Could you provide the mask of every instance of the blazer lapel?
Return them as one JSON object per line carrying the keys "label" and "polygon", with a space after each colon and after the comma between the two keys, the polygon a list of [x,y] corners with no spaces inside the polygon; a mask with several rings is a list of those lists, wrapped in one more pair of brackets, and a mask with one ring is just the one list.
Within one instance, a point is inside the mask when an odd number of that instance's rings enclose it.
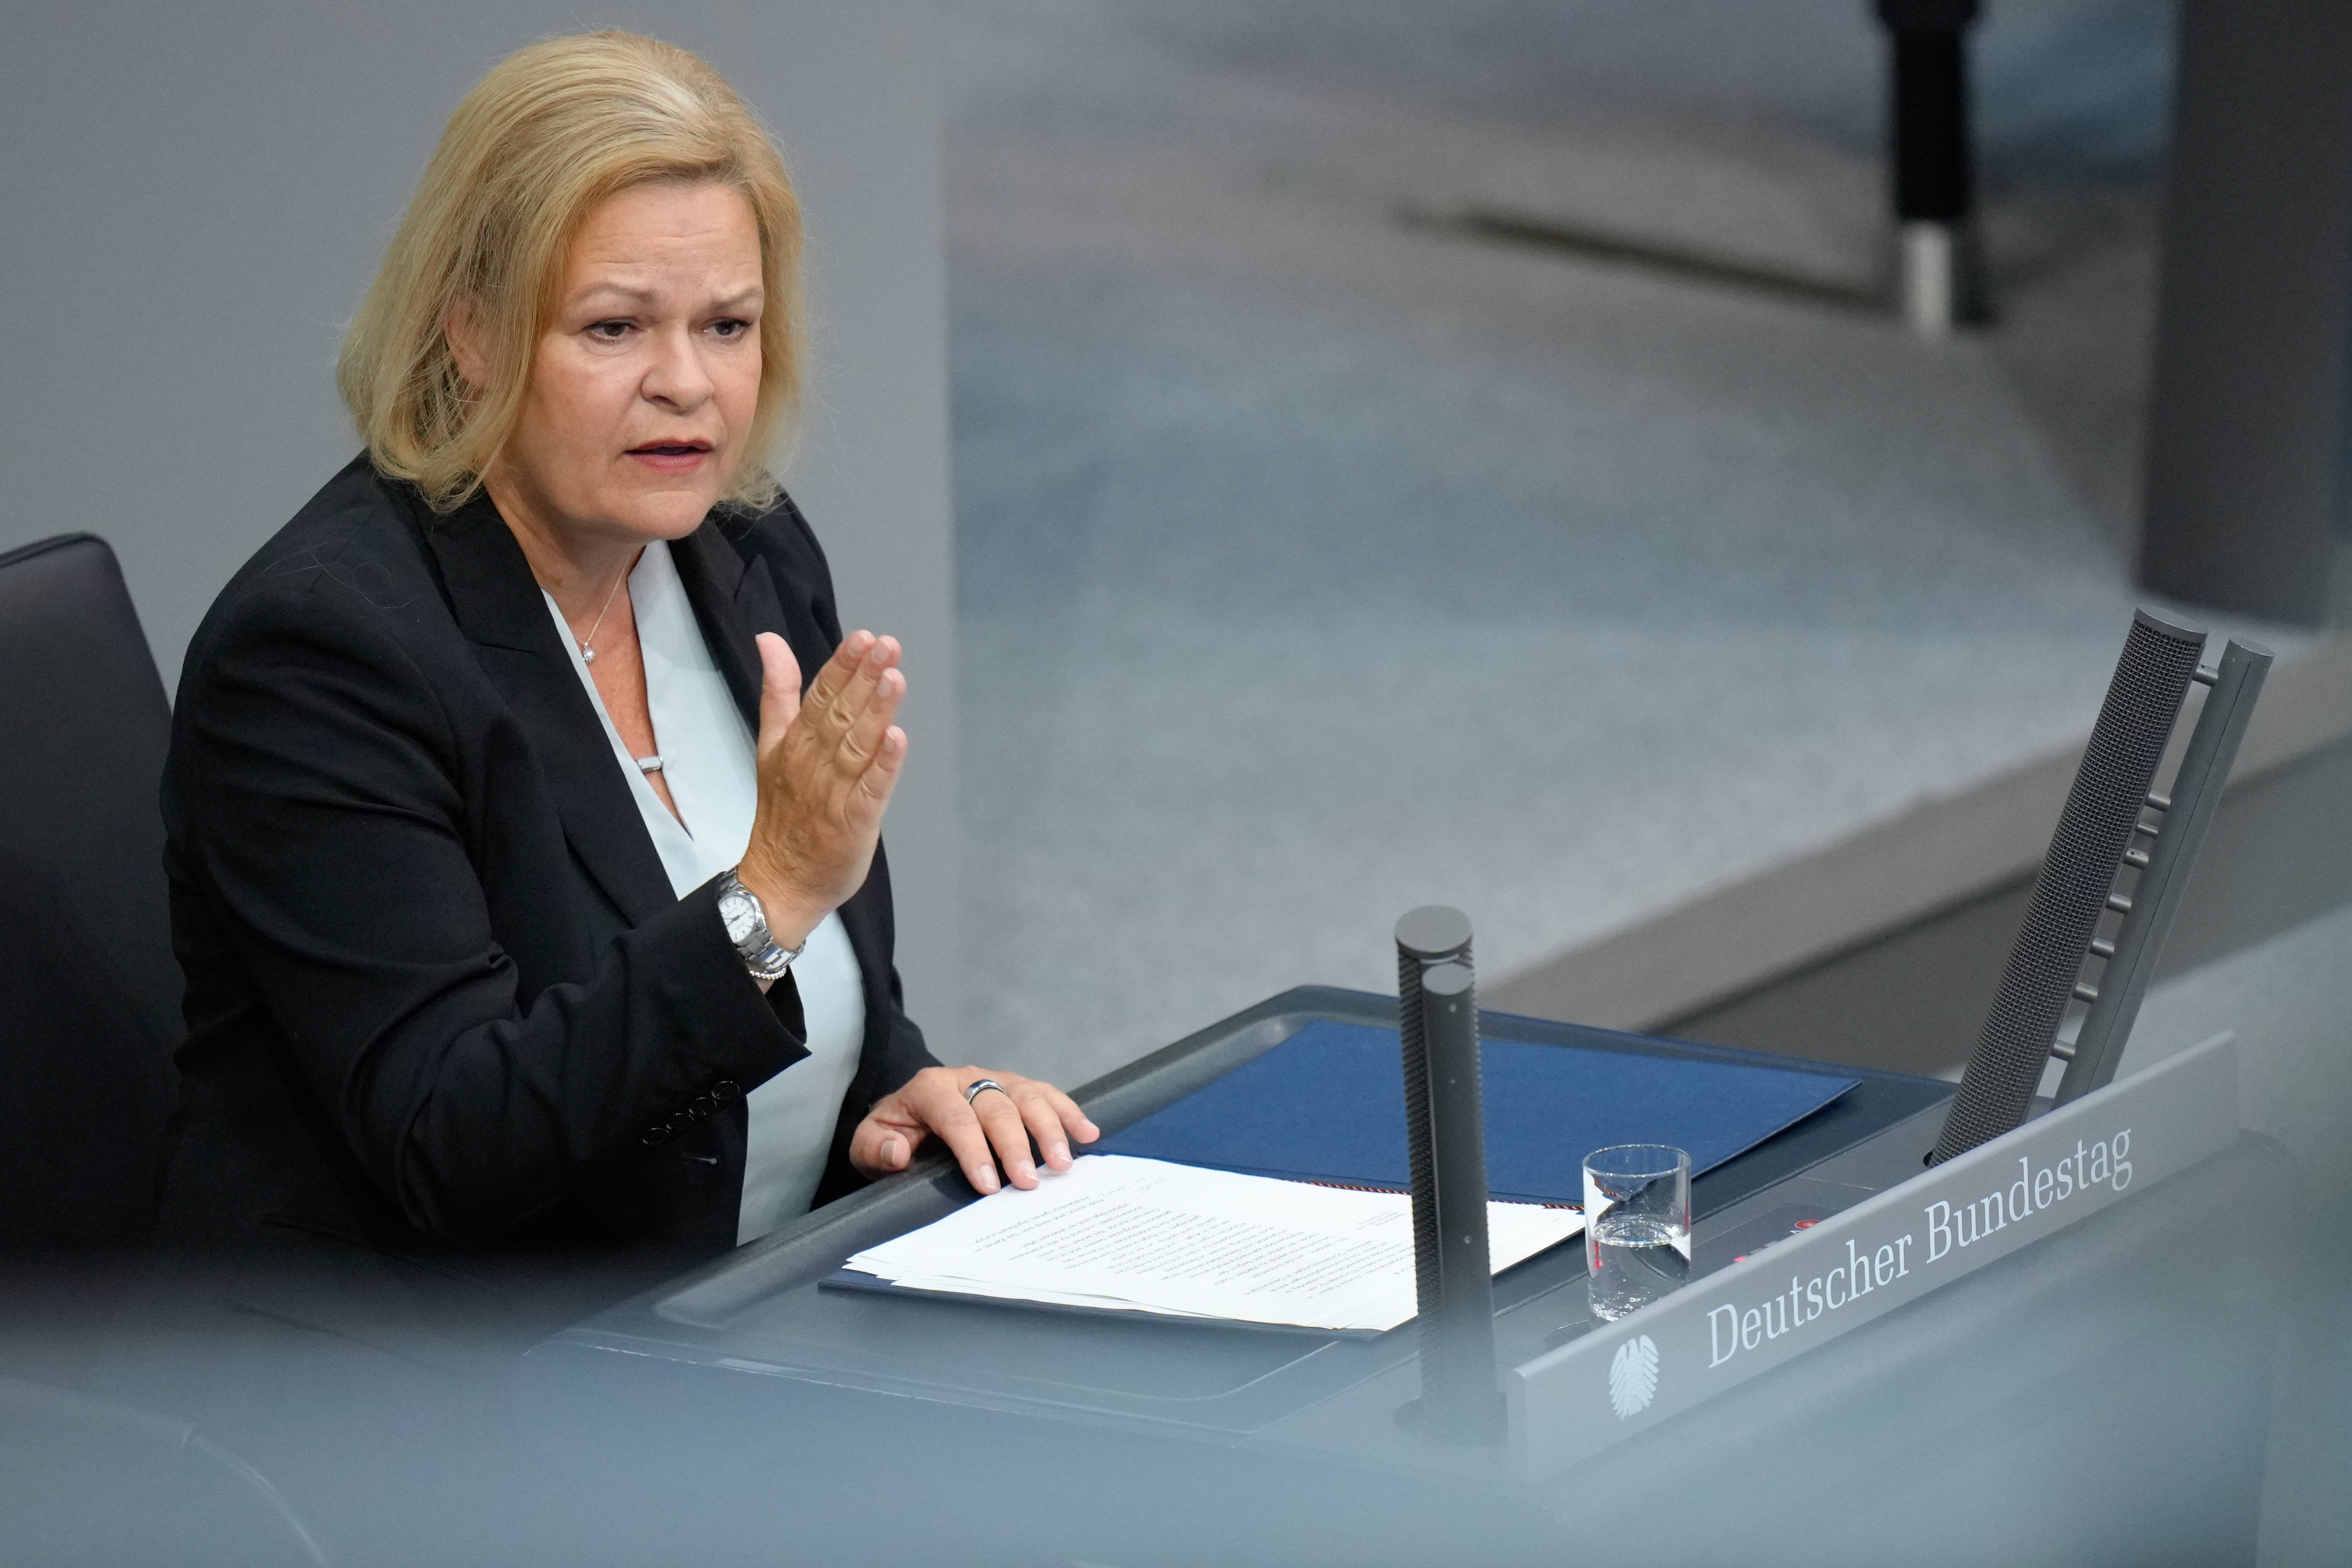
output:
{"label": "blazer lapel", "polygon": [[672,559],[715,662],[756,736],[763,674],[755,637],[767,631],[784,637],[799,663],[803,691],[832,652],[814,626],[794,626],[783,612],[766,561],[755,555],[747,561],[710,521],[671,545]]}
{"label": "blazer lapel", "polygon": [[747,574],[745,562],[708,521],[693,533],[671,545],[671,559],[714,663],[755,734],[758,729],[761,671],[754,637],[759,631],[782,629],[763,620],[747,623],[735,600]]}
{"label": "blazer lapel", "polygon": [[499,688],[540,756],[570,845],[600,888],[635,925],[677,901],[671,885],[593,705],[562,644],[525,556],[487,495],[478,495],[455,513],[424,521],[424,534],[438,561],[457,620],[486,673]]}

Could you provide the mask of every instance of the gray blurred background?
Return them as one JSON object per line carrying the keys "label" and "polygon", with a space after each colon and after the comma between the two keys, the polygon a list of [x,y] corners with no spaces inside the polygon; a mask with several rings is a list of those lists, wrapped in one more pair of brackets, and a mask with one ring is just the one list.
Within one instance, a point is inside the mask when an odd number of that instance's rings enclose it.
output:
{"label": "gray blurred background", "polygon": [[[1481,971],[1508,1005],[1592,1022],[1655,1025],[1766,976],[1767,959],[1716,951],[1798,930],[1770,963],[1808,962],[1877,933],[1819,906],[1881,907],[1891,928],[2031,868],[2058,804],[2045,784],[1990,860],[1971,840],[1890,896],[1886,856],[1856,858],[1813,908],[1774,902],[1772,877],[1979,793],[2080,749],[2136,603],[2132,573],[2175,17],[2162,0],[1996,0],[1976,34],[1978,135],[1994,329],[1925,342],[1882,314],[1464,237],[1405,219],[1475,201],[1865,290],[1886,267],[1883,37],[1861,0],[1294,1],[969,0],[950,12],[947,163],[971,1054],[1082,1079],[1296,982],[1391,988],[1389,923],[1417,902],[1457,903],[1476,921]],[[1579,960],[1630,931],[1675,962],[1636,987]],[[1692,937],[1677,915],[1759,886],[1741,934]],[[1884,999],[1874,1023],[1930,1026],[1948,993]],[[1935,1071],[1966,1055],[1948,1030],[1882,1063]],[[2326,639],[2253,626],[2291,658]],[[1810,1054],[1803,1025],[1761,1043]]]}

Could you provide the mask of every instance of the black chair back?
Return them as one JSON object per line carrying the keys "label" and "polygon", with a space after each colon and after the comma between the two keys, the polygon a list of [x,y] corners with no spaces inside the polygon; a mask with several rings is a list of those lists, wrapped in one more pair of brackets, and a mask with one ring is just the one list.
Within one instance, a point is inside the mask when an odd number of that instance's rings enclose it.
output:
{"label": "black chair back", "polygon": [[156,668],[111,550],[94,535],[69,533],[0,553],[0,1247],[57,1247],[135,1241],[152,1222],[163,1131],[174,1085],[169,1054],[180,1035],[181,977],[171,949],[158,793],[169,739],[170,711]]}

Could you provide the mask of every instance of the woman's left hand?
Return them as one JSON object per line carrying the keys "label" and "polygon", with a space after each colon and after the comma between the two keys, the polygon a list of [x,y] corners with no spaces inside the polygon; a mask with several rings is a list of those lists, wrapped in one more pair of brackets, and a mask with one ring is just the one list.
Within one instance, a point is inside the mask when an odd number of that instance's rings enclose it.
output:
{"label": "woman's left hand", "polygon": [[[1072,1163],[1069,1142],[1091,1142],[1099,1131],[1067,1095],[1047,1083],[1010,1072],[969,1067],[924,1068],[899,1089],[877,1101],[854,1132],[848,1154],[855,1167],[870,1178],[904,1171],[926,1139],[937,1134],[954,1154],[970,1184],[983,1195],[999,1190],[999,1165],[1015,1188],[1034,1188],[1039,1181],[1030,1149],[1032,1137],[1051,1170],[1066,1170]],[[967,1104],[965,1091],[982,1079],[1002,1085],[1002,1090],[984,1089]]]}

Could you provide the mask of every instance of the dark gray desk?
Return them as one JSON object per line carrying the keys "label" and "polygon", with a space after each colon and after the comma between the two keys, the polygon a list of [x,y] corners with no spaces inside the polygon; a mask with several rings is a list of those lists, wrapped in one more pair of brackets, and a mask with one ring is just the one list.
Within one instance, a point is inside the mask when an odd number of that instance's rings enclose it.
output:
{"label": "dark gray desk", "polygon": [[[556,1463],[628,1492],[654,1536],[722,1552],[794,1543],[797,1559],[1103,1563],[1551,1561],[1618,1542],[1594,1560],[1716,1559],[1817,1561],[1808,1543],[1847,1537],[1858,1561],[1947,1560],[2069,1540],[2067,1529],[2014,1523],[2063,1497],[2089,1542],[2116,1543],[2116,1510],[2160,1523],[2163,1552],[2252,1541],[2244,1452],[2258,1495],[2270,1314],[2253,1272],[2179,1275],[2179,1227],[2204,1224],[2274,1156],[2246,1148],[2085,1222],[2065,1249],[2036,1246],[1544,1485],[1514,1485],[1492,1455],[1435,1449],[1396,1426],[1393,1410],[1416,1390],[1411,1327],[1375,1341],[1042,1313],[978,1302],[893,1300],[817,1289],[847,1255],[971,1201],[961,1178],[937,1166],[908,1173],[555,1338],[528,1357],[515,1386],[518,1417]],[[1701,1270],[1725,1239],[1798,1207],[1836,1212],[1917,1170],[1950,1085],[1866,1072],[1839,1104],[1699,1180],[1694,1191]],[[1126,1125],[1319,1019],[1391,1021],[1393,1000],[1310,987],[1285,994],[1086,1088],[1080,1097],[1106,1130]],[[1581,1248],[1568,1246],[1498,1279],[1498,1361],[1510,1367],[1586,1329]],[[2189,1337],[2214,1341],[2186,1373],[2145,1384],[2125,1369]],[[1489,1037],[1591,1044],[1568,1026],[1489,1016]],[[1737,1060],[1771,1059],[1717,1047],[1659,1042],[1634,1047]],[[1967,1420],[2015,1426],[2007,1438],[1969,1439]],[[2197,1409],[2186,1443],[2168,1414],[2186,1396]],[[1351,1452],[1331,1452],[1334,1424],[1352,1429]]]}

